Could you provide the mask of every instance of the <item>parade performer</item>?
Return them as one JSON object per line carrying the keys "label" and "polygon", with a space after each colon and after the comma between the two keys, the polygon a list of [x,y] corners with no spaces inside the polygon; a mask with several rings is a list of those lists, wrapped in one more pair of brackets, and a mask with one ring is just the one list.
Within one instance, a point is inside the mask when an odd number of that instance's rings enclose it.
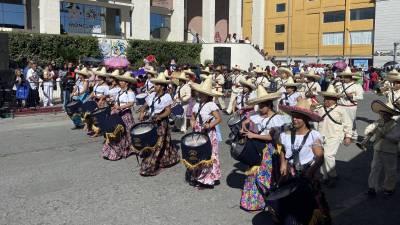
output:
{"label": "parade performer", "polygon": [[181,132],[186,133],[187,129],[187,118],[186,116],[189,104],[189,101],[191,97],[191,91],[192,93],[190,86],[188,82],[189,80],[188,76],[194,72],[188,71],[183,71],[183,72],[179,74],[181,75],[175,78],[179,80],[179,85],[176,90],[176,93],[174,97],[174,104],[180,104],[183,108],[183,116],[182,120],[183,120],[181,124],[176,124],[175,122],[175,125]]}
{"label": "parade performer", "polygon": [[[214,68],[213,80],[215,83],[213,90],[216,92],[224,93],[223,92],[223,86],[225,82],[225,79],[222,73],[222,68],[223,67],[219,66],[215,69]],[[226,108],[224,100],[223,95],[221,96],[215,96],[215,99],[219,105],[222,111],[225,111]]]}
{"label": "parade performer", "polygon": [[282,94],[280,102],[280,105],[296,106],[298,100],[302,99],[302,97],[300,93],[296,90],[302,85],[294,82],[292,77],[289,77],[285,83],[283,85],[285,89],[285,92],[283,93]]}
{"label": "parade performer", "polygon": [[227,110],[226,110],[228,114],[232,114],[230,113],[234,112],[235,104],[237,97],[243,90],[243,88],[241,84],[240,85],[240,80],[244,78],[242,71],[239,66],[236,66],[232,68],[233,73],[231,77],[232,81],[232,90],[228,106]]}
{"label": "parade performer", "polygon": [[[246,173],[247,177],[245,181],[241,196],[240,205],[244,210],[251,211],[262,210],[266,207],[266,203],[263,197],[263,193],[267,193],[271,185],[272,175],[272,165],[273,167],[272,158],[276,147],[272,140],[271,136],[269,135],[271,127],[281,127],[284,123],[282,116],[278,114],[274,111],[273,101],[280,98],[280,92],[271,93],[269,94],[263,86],[259,85],[257,89],[257,97],[247,102],[248,105],[258,105],[258,112],[245,120],[242,124],[242,133],[249,139],[257,139],[264,142],[265,140],[265,147],[262,153],[262,160],[260,165],[251,167]],[[248,126],[254,129],[247,129]],[[261,194],[259,188],[263,190]]]}
{"label": "parade performer", "polygon": [[144,85],[144,90],[141,92],[144,92],[148,94],[148,95],[152,93],[154,90],[154,85],[151,81],[157,74],[157,73],[152,66],[150,69],[145,69],[146,74],[147,78],[146,81]]}
{"label": "parade performer", "polygon": [[323,180],[325,184],[332,187],[335,183],[334,183],[337,178],[336,166],[335,161],[335,157],[342,141],[347,146],[351,144],[352,128],[352,121],[346,115],[343,108],[338,106],[337,102],[339,95],[334,89],[333,85],[329,85],[327,90],[324,92],[319,92],[320,95],[324,97],[324,101],[323,105],[319,106],[316,110],[323,120],[317,123],[316,128],[324,138],[324,162],[321,168],[321,172],[323,176]]}
{"label": "parade performer", "polygon": [[118,80],[114,77],[117,76],[119,76],[119,70],[114,70],[107,78],[107,82],[109,85],[109,90],[108,95],[107,102],[112,103],[109,105],[114,105],[115,102],[119,93],[121,90]]}
{"label": "parade performer", "polygon": [[[89,84],[87,79],[91,76],[87,68],[85,67],[80,70],[76,71],[76,73],[78,76],[78,78],[75,83],[71,96],[74,101],[78,101],[85,102],[89,94]],[[73,122],[75,126],[71,129],[82,129],[84,126],[82,119],[80,114],[75,114],[70,117]]]}
{"label": "parade performer", "polygon": [[253,73],[255,73],[256,77],[255,85],[257,86],[261,85],[262,86],[268,90],[269,86],[270,86],[270,82],[268,77],[267,71],[262,70],[260,67],[255,67],[257,68],[253,70]]}
{"label": "parade performer", "polygon": [[90,95],[90,99],[96,101],[99,108],[104,108],[106,105],[106,96],[110,95],[109,94],[109,87],[106,81],[108,75],[104,66],[100,71],[94,71],[94,73],[96,76],[97,77],[95,85],[94,85],[92,93]]}
{"label": "parade performer", "polygon": [[290,68],[282,67],[281,66],[278,70],[279,77],[274,81],[276,81],[277,89],[278,90],[283,93],[286,92],[285,87],[284,85],[288,82],[289,78],[292,78],[293,81],[293,74]]}
{"label": "parade performer", "polygon": [[194,90],[199,100],[193,107],[193,112],[191,121],[191,125],[194,131],[207,133],[210,139],[212,148],[212,153],[211,157],[212,163],[211,165],[205,165],[198,168],[191,172],[188,180],[190,185],[196,186],[200,189],[207,188],[212,188],[219,183],[221,176],[221,171],[220,169],[218,136],[216,126],[221,122],[221,118],[218,106],[213,101],[213,97],[222,96],[222,93],[212,90],[212,78],[207,78],[200,84],[192,83],[192,90]]}
{"label": "parade performer", "polygon": [[115,75],[120,72],[116,70],[112,74],[114,75],[109,74],[115,79],[118,80],[120,88],[121,89],[116,98],[113,106],[111,110],[111,114],[118,114],[122,119],[125,127],[124,131],[124,135],[114,135],[120,137],[115,140],[107,140],[103,146],[102,153],[102,158],[110,160],[118,160],[122,158],[126,158],[134,152],[131,149],[131,139],[130,132],[132,128],[135,123],[134,119],[132,115],[132,109],[134,108],[135,100],[135,94],[129,87],[129,83],[135,83],[136,79],[132,78],[130,72],[127,72],[122,75]]}
{"label": "parade performer", "polygon": [[306,81],[307,82],[303,83],[304,97],[309,101],[311,105],[316,105],[318,104],[318,100],[317,98],[318,92],[321,92],[321,87],[319,83],[316,81],[318,81],[322,78],[317,74],[316,74],[314,70],[312,69],[303,75],[306,79]]}
{"label": "parade performer", "polygon": [[395,69],[388,73],[387,79],[391,84],[392,85],[383,88],[383,94],[385,95],[387,104],[392,105],[395,110],[400,111],[400,73],[396,70]]}
{"label": "parade performer", "polygon": [[364,91],[361,85],[355,83],[353,78],[354,74],[353,74],[348,66],[344,71],[338,74],[342,78],[340,82],[336,83],[336,91],[340,94],[340,98],[338,102],[340,106],[342,106],[345,110],[346,116],[348,116],[353,123],[352,134],[352,139],[357,140],[358,135],[356,129],[355,121],[356,117],[358,101],[363,100],[363,95]]}
{"label": "parade performer", "polygon": [[171,112],[171,108],[173,101],[171,95],[167,93],[167,86],[171,81],[167,80],[164,73],[160,73],[157,77],[150,80],[154,85],[154,91],[150,95],[146,97],[146,103],[141,108],[139,118],[140,121],[144,121],[148,119],[155,122],[158,126],[157,131],[157,144],[151,149],[141,152],[140,155],[143,158],[140,167],[140,175],[145,176],[154,176],[158,174],[162,168],[168,168],[178,163],[180,159],[177,149],[172,144],[168,118]]}
{"label": "parade performer", "polygon": [[242,78],[239,82],[241,85],[243,89],[241,93],[239,93],[236,99],[236,109],[239,110],[239,114],[241,114],[245,113],[248,119],[250,111],[254,111],[254,105],[248,105],[247,102],[257,97],[256,88],[256,87],[253,83],[253,79],[247,79]]}
{"label": "parade performer", "polygon": [[[303,99],[298,102],[296,106],[281,106],[281,110],[292,116],[292,124],[294,128],[280,134],[280,143],[283,147],[280,156],[280,171],[282,176],[288,180],[286,182],[290,185],[297,184],[297,190],[284,198],[278,198],[276,202],[272,202],[268,210],[278,221],[297,221],[292,224],[331,224],[330,219],[329,208],[318,181],[318,174],[324,158],[323,147],[323,136],[317,131],[312,129],[310,122],[319,122],[322,118],[311,110],[311,106],[307,100]],[[271,198],[276,194],[272,191],[269,197]],[[278,190],[283,189],[286,185],[281,185]]]}
{"label": "parade performer", "polygon": [[369,188],[367,194],[371,196],[375,196],[377,191],[381,190],[380,184],[381,182],[381,173],[384,172],[383,191],[385,195],[393,195],[395,190],[397,177],[397,159],[398,150],[400,147],[399,140],[393,140],[388,137],[388,134],[391,133],[396,126],[400,126],[400,124],[393,119],[393,116],[399,116],[400,112],[395,110],[392,106],[384,103],[378,100],[374,100],[371,105],[372,111],[380,115],[380,119],[366,128],[365,135],[373,135],[375,138],[373,145],[374,153],[371,165],[371,170],[368,181]]}

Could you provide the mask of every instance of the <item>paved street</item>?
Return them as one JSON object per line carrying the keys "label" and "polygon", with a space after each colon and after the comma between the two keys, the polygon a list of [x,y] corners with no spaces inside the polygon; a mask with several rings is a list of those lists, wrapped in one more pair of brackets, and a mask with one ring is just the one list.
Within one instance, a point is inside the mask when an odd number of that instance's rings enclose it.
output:
{"label": "paved street", "polygon": [[[138,172],[138,167],[135,156],[115,162],[103,160],[100,156],[103,138],[89,138],[80,131],[70,131],[71,123],[64,113],[53,115],[40,115],[0,120],[0,224],[15,225],[33,224],[37,225],[52,224],[84,224],[193,225],[197,224],[220,225],[268,224],[268,218],[262,213],[247,213],[239,208],[240,195],[244,177],[242,167],[231,158],[228,146],[224,143],[220,143],[220,153],[223,176],[221,184],[213,190],[205,190],[199,191],[184,182],[185,167],[181,164],[164,171],[156,177],[141,177]],[[356,146],[341,148],[338,155],[338,170],[340,178],[335,189],[325,189],[333,216],[334,224],[339,225],[400,225],[400,188],[398,184],[396,195],[389,197],[380,195],[374,199],[367,199],[363,194],[367,187],[367,179],[373,152],[361,152]],[[358,130],[361,135],[369,120],[375,120],[376,116],[370,109],[370,101],[377,96],[367,95],[359,110]],[[227,137],[228,129],[226,125],[227,116],[224,116],[223,135]],[[174,140],[180,140],[179,136],[174,136]]]}

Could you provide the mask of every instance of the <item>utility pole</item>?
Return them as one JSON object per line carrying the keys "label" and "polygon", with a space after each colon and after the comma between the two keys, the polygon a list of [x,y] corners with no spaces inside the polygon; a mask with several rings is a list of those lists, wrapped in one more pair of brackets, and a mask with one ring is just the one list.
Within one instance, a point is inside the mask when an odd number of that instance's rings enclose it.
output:
{"label": "utility pole", "polygon": [[397,56],[397,48],[400,43],[399,42],[395,42],[394,45],[393,57],[393,61],[396,62]]}
{"label": "utility pole", "polygon": [[287,8],[288,18],[287,22],[288,24],[286,33],[287,35],[287,46],[286,44],[287,52],[286,50],[287,54],[286,61],[287,59],[287,64],[290,65],[289,56],[289,47],[291,47],[289,43],[290,41],[290,36],[289,36],[291,33],[291,22],[290,18],[291,6],[291,0],[288,0],[288,10]]}

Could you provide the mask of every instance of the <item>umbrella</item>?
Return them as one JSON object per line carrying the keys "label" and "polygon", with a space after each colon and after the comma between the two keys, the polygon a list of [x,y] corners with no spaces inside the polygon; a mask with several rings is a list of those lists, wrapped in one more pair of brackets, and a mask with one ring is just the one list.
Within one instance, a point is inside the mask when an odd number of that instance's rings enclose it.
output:
{"label": "umbrella", "polygon": [[335,63],[334,62],[334,66],[339,69],[342,70],[344,70],[347,66],[347,64],[343,61],[339,61]]}
{"label": "umbrella", "polygon": [[385,67],[389,67],[398,65],[398,62],[396,61],[390,61],[386,63],[382,66]]}
{"label": "umbrella", "polygon": [[130,64],[128,60],[124,57],[111,57],[106,59],[105,58],[104,63],[105,65],[110,68],[125,68]]}

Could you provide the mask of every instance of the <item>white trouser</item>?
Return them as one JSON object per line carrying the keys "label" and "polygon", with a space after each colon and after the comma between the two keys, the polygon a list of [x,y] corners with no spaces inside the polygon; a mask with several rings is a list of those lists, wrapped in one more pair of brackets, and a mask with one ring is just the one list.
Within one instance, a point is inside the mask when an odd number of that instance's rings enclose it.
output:
{"label": "white trouser", "polygon": [[377,151],[374,151],[373,159],[371,165],[371,170],[368,181],[369,188],[374,188],[375,190],[379,190],[381,186],[379,182],[381,177],[380,176],[383,169],[384,175],[383,188],[386,190],[391,191],[395,189],[397,176],[397,158],[396,154],[389,153]]}
{"label": "white trouser", "polygon": [[321,172],[323,176],[323,179],[328,179],[329,177],[333,178],[337,177],[337,175],[335,165],[335,157],[339,148],[340,145],[343,139],[342,137],[336,137],[334,138],[327,138],[323,146],[324,152],[324,162],[322,166],[321,167]]}
{"label": "white trouser", "polygon": [[357,106],[342,106],[344,110],[345,116],[347,116],[353,123],[352,135],[351,138],[353,139],[357,139],[358,136],[355,123],[357,111]]}
{"label": "white trouser", "polygon": [[44,107],[48,106],[52,106],[53,104],[53,83],[51,82],[44,82],[43,85],[43,105]]}
{"label": "white trouser", "polygon": [[182,132],[186,132],[187,130],[187,116],[186,116],[188,108],[188,104],[184,105],[182,103],[182,106],[184,110],[182,119],[177,119],[173,122],[175,122],[175,127],[181,131]]}
{"label": "white trouser", "polygon": [[238,93],[232,92],[231,95],[228,106],[227,110],[226,110],[228,114],[231,114],[232,113],[234,108],[235,108],[236,103],[236,99],[238,95]]}

